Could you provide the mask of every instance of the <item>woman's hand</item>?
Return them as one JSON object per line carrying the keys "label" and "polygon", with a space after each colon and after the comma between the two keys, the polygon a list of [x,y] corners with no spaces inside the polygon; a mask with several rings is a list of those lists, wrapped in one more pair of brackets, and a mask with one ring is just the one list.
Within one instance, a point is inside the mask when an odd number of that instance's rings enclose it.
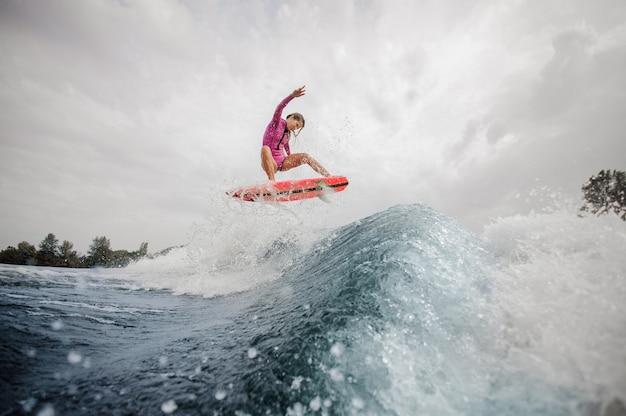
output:
{"label": "woman's hand", "polygon": [[291,94],[292,97],[295,98],[305,95],[305,87],[303,84],[303,86],[293,91]]}

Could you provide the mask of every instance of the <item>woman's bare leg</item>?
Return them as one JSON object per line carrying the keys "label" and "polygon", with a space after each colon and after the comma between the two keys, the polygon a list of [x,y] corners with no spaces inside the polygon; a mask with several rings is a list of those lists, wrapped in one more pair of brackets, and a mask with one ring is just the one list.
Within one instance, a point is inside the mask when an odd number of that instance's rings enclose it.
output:
{"label": "woman's bare leg", "polygon": [[286,171],[296,167],[304,164],[308,164],[313,170],[322,175],[326,177],[332,176],[318,161],[311,157],[306,153],[295,153],[297,154],[292,154],[286,157],[282,165],[281,171]]}
{"label": "woman's bare leg", "polygon": [[261,164],[263,169],[266,173],[270,181],[275,181],[275,174],[278,170],[278,166],[276,162],[273,158],[270,148],[267,146],[263,146],[261,150]]}

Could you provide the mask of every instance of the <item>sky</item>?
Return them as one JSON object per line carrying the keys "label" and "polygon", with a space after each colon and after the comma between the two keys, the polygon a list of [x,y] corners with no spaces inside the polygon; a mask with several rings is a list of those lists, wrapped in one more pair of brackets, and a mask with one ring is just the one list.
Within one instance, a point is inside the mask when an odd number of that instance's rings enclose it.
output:
{"label": "sky", "polygon": [[[622,0],[479,0],[465,3],[454,0],[321,0],[317,1],[239,0],[0,0],[0,249],[26,241],[37,246],[49,232],[85,254],[95,236],[107,236],[113,249],[137,250],[142,242],[149,242],[149,252],[187,243],[192,225],[219,219],[227,189],[266,180],[259,158],[262,135],[278,102],[298,87],[306,84],[306,95],[291,102],[285,111],[303,113],[307,124],[291,151],[310,153],[332,173],[349,177],[350,187],[335,198],[336,220],[347,222],[403,203],[424,203],[452,217],[477,234],[494,219],[536,211],[566,200],[580,202],[582,184],[601,169],[626,170],[626,3]],[[279,175],[277,180],[316,176],[306,165]],[[290,210],[306,210],[322,201],[313,200],[290,206]]]}

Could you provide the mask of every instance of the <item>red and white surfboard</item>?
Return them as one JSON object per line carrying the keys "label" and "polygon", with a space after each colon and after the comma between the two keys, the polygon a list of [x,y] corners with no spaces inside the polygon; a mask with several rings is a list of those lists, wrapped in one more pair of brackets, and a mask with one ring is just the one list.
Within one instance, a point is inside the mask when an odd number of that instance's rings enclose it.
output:
{"label": "red and white surfboard", "polygon": [[231,197],[245,201],[257,202],[258,201],[283,202],[301,200],[316,197],[322,198],[327,195],[342,191],[349,185],[348,179],[344,176],[332,176],[326,177],[302,179],[277,182],[271,182],[230,190],[226,192]]}

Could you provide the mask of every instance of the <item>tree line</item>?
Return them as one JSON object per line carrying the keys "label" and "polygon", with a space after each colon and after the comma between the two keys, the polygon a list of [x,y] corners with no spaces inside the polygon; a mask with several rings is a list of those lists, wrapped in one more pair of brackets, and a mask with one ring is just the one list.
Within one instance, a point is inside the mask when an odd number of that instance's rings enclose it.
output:
{"label": "tree line", "polygon": [[103,236],[94,238],[87,255],[79,255],[73,248],[73,243],[66,240],[59,245],[59,241],[54,234],[50,233],[40,242],[39,249],[24,240],[15,247],[10,246],[0,252],[0,263],[10,264],[78,268],[107,267],[124,267],[132,262],[148,256],[148,243],[142,243],[137,251],[117,250],[112,250],[109,239]]}

